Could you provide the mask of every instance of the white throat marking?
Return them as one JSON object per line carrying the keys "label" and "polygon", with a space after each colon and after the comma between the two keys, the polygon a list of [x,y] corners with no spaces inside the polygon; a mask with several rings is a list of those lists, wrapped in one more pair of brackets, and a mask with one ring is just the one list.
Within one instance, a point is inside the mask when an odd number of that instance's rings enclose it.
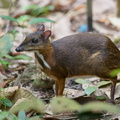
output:
{"label": "white throat marking", "polygon": [[36,52],[38,56],[43,62],[45,66],[49,69],[51,69],[51,68],[47,62],[45,60],[43,55],[38,52]]}

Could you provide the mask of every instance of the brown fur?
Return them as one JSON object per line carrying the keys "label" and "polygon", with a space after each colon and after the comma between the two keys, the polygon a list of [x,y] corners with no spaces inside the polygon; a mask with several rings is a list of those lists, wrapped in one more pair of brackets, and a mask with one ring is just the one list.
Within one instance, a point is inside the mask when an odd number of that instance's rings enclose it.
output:
{"label": "brown fur", "polygon": [[[67,77],[77,76],[84,75],[95,75],[102,78],[110,78],[109,73],[110,75],[111,70],[115,69],[120,67],[120,52],[110,39],[106,37],[99,34],[87,33],[81,33],[69,36],[68,36],[59,40],[52,42],[53,49],[54,53],[53,51],[54,58],[56,62],[56,66],[53,66],[59,71],[59,67],[65,71],[66,71],[64,76]],[[56,73],[60,74],[60,72],[58,72]]]}
{"label": "brown fur", "polygon": [[[35,50],[39,51],[39,53],[43,55],[46,62],[50,65],[51,69],[49,69],[44,65],[43,61],[39,58],[37,54],[35,52],[35,56],[43,67],[42,71],[44,72],[51,77],[56,80],[56,94],[58,95],[62,95],[63,93],[65,83],[65,79],[68,78],[75,76],[91,75],[95,75],[101,78],[104,78],[112,81],[113,83],[113,88],[116,84],[117,79],[115,78],[111,78],[110,75],[111,71],[117,68],[120,68],[120,52],[118,49],[108,37],[99,34],[91,33],[80,33],[72,35],[71,35],[55,41],[51,43],[50,43],[48,39],[44,41],[44,35],[41,40],[43,43],[40,45],[30,47],[31,51],[35,49]],[[24,43],[28,45],[29,40],[30,40],[35,37],[40,37],[40,35],[42,36],[42,33],[39,35],[38,32],[31,35],[27,36],[26,40],[18,47],[20,47],[24,46]],[[114,98],[114,89],[113,89],[111,91],[111,96],[113,101]],[[29,50],[29,45],[28,48],[25,49],[25,48],[21,51]]]}

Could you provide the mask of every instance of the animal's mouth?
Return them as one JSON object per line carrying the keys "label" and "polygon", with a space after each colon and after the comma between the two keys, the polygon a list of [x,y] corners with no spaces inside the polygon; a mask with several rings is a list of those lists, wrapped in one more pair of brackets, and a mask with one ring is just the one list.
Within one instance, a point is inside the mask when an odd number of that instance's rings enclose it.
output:
{"label": "animal's mouth", "polygon": [[20,47],[17,47],[15,50],[18,52],[22,52],[24,50]]}
{"label": "animal's mouth", "polygon": [[18,47],[15,49],[17,53],[18,52],[28,51],[31,52],[29,51],[35,52],[39,51],[35,49],[25,49],[21,47]]}

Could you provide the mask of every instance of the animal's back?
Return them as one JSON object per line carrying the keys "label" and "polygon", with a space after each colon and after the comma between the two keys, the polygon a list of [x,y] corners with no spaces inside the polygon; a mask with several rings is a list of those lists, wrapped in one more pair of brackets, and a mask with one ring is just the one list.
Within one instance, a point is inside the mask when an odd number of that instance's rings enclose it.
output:
{"label": "animal's back", "polygon": [[57,63],[61,66],[67,69],[68,75],[68,77],[82,75],[96,75],[104,78],[110,76],[108,75],[111,71],[112,70],[120,67],[120,52],[118,49],[109,38],[100,34],[90,33],[79,33],[77,34],[65,37],[56,41],[52,42],[52,43],[54,50],[55,53],[54,54],[56,59],[56,63]]}
{"label": "animal's back", "polygon": [[117,78],[110,78],[109,75],[112,70],[118,68],[120,68],[120,52],[110,39],[106,37],[103,35],[91,33],[87,33],[77,34],[65,37],[51,43],[50,44],[49,37],[51,36],[51,32],[52,31],[48,30],[45,31],[45,26],[41,25],[36,32],[29,34],[25,39],[16,49],[17,52],[28,51],[35,51],[35,56],[41,66],[41,70],[51,77],[55,80],[55,87],[56,95],[62,95],[65,85],[65,78],[70,77],[84,75],[95,75],[101,78],[104,78],[109,79],[112,81],[111,92],[111,102],[114,102],[114,98],[115,88],[117,80]]}

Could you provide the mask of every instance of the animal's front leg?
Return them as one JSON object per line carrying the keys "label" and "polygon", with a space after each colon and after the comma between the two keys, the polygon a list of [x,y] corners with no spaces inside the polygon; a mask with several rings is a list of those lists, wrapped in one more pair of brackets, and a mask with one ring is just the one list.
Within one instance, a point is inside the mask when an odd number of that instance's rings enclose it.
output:
{"label": "animal's front leg", "polygon": [[59,96],[63,95],[63,93],[65,85],[65,79],[59,79],[58,83],[59,87],[58,86],[59,90],[58,88],[58,94]]}

